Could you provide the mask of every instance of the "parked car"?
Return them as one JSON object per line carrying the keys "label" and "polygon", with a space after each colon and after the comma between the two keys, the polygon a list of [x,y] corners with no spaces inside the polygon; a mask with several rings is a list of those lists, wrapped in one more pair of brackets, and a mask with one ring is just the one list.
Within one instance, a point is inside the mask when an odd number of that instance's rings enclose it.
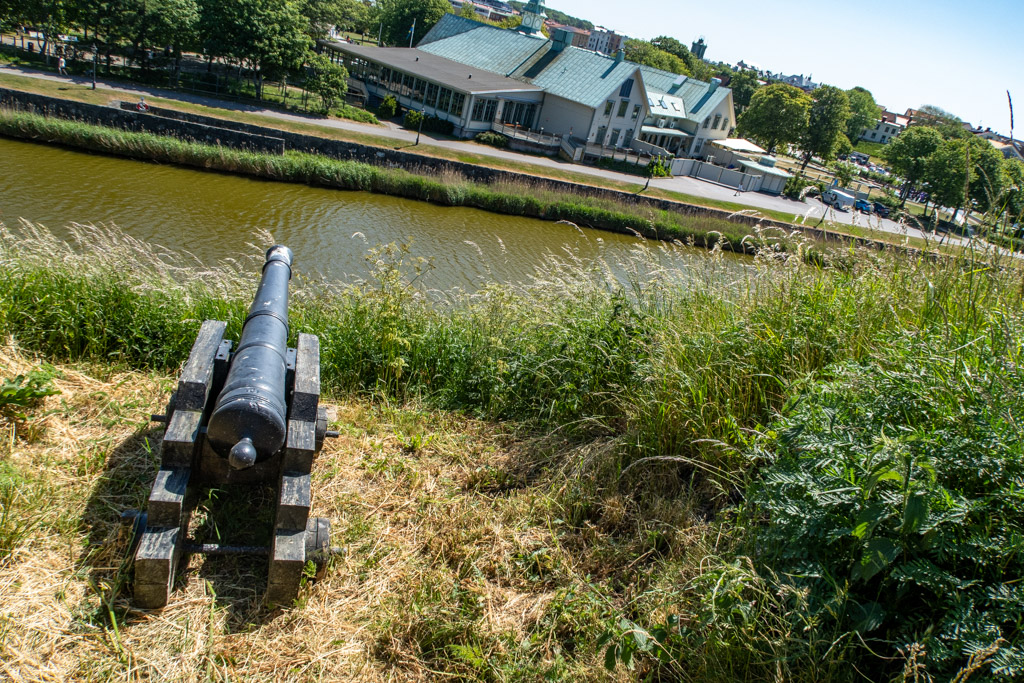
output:
{"label": "parked car", "polygon": [[871,203],[863,199],[857,199],[854,204],[854,208],[859,211],[865,213],[872,213],[873,208]]}
{"label": "parked car", "polygon": [[888,218],[890,214],[890,209],[885,205],[875,201],[873,205],[874,213],[883,218]]}

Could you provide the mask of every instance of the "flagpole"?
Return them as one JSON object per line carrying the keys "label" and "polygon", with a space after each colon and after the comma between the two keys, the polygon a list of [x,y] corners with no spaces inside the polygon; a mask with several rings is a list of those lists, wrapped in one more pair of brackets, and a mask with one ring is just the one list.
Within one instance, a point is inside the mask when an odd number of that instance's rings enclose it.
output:
{"label": "flagpole", "polygon": [[416,19],[414,16],[414,19],[410,33],[409,47],[411,48],[413,47],[413,43],[416,23]]}

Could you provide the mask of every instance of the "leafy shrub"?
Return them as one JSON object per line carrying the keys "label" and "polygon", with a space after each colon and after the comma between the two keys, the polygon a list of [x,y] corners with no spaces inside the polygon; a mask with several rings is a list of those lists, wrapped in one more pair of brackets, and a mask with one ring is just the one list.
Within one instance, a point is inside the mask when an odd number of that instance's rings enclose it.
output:
{"label": "leafy shrub", "polygon": [[419,111],[410,109],[406,111],[403,117],[403,126],[408,129],[416,130],[419,125],[420,126],[424,119],[424,115]]}
{"label": "leafy shrub", "polygon": [[398,103],[396,98],[392,95],[387,95],[377,107],[377,117],[382,120],[388,120],[393,118],[396,116],[398,108]]}
{"label": "leafy shrub", "polygon": [[667,177],[671,177],[671,162],[664,159],[660,156],[656,156],[651,159],[646,169],[646,175],[652,178]]}
{"label": "leafy shrub", "polygon": [[498,133],[490,131],[486,131],[477,134],[474,138],[477,142],[499,148],[506,148],[508,145],[508,138]]}
{"label": "leafy shrub", "polygon": [[422,124],[422,130],[430,132],[436,132],[444,134],[451,134],[454,129],[454,124],[446,120],[440,118],[434,115],[424,115],[422,112],[414,110],[408,110],[403,117],[403,126],[408,129],[417,130]]}
{"label": "leafy shrub", "polygon": [[785,197],[796,200],[802,200],[806,189],[810,183],[803,175],[797,174],[788,179],[782,193]]}
{"label": "leafy shrub", "polygon": [[817,629],[844,635],[844,657],[870,680],[888,680],[902,665],[897,651],[919,647],[932,677],[949,681],[974,658],[994,679],[1009,680],[1024,674],[1024,590],[1016,581],[1024,572],[1020,540],[1024,535],[1024,447],[1018,429],[1005,416],[1024,414],[1024,372],[990,347],[1001,343],[996,333],[995,340],[979,340],[972,353],[947,357],[934,346],[923,346],[888,367],[879,364],[843,366],[836,380],[813,387],[777,426],[768,448],[757,449],[757,457],[768,463],[750,492],[746,514],[754,527],[748,549],[765,567],[807,598],[807,610]]}
{"label": "leafy shrub", "polygon": [[378,124],[379,120],[372,112],[347,104],[343,104],[332,111],[336,116],[360,122],[367,123]]}

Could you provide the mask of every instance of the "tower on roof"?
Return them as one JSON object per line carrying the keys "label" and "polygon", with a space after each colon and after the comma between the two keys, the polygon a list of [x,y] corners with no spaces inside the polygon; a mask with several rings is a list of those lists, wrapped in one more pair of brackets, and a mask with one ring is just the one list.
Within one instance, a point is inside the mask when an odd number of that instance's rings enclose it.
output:
{"label": "tower on roof", "polygon": [[531,0],[522,10],[522,18],[521,23],[517,30],[528,35],[539,34],[546,18],[544,4],[544,0]]}

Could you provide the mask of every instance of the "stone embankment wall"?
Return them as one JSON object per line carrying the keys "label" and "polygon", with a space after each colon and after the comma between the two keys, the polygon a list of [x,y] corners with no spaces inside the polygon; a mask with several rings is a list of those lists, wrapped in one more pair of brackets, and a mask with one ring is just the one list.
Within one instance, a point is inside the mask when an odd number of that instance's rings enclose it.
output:
{"label": "stone embankment wall", "polygon": [[[805,226],[799,226],[732,212],[630,193],[432,157],[393,149],[337,140],[152,106],[147,113],[135,111],[135,103],[123,103],[118,107],[104,107],[0,88],[0,107],[33,111],[45,115],[122,128],[172,135],[184,139],[269,152],[277,154],[290,150],[390,167],[396,167],[423,174],[455,173],[479,183],[512,182],[523,183],[561,193],[605,199],[645,208],[668,211],[686,216],[714,218],[752,227],[773,228],[802,233],[811,239],[848,242],[851,238]],[[859,245],[881,247],[884,243],[857,238]]]}
{"label": "stone embankment wall", "polygon": [[135,103],[131,103],[130,110],[78,102],[18,91],[0,88],[0,107],[31,112],[51,117],[68,119],[128,130],[170,136],[185,140],[271,154],[283,154],[286,145],[280,136],[271,135],[269,130],[264,132],[247,132],[220,126],[215,118],[205,122],[187,122],[152,114],[135,111]]}

